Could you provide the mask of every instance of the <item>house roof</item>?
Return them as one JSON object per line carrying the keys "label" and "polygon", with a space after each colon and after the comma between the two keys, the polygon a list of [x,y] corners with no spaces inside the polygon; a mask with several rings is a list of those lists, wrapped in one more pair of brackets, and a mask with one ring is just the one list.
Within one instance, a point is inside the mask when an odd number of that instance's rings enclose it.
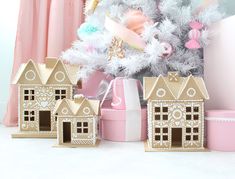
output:
{"label": "house roof", "polygon": [[73,100],[69,99],[65,99],[65,98],[61,100],[58,100],[55,106],[54,110],[54,114],[59,112],[59,109],[61,105],[63,105],[67,104],[67,105],[73,114],[73,115],[77,115],[82,109],[82,108],[86,107],[90,107],[92,109],[91,113],[92,111],[95,115],[99,115],[100,113],[100,102],[101,101],[97,100],[86,99],[84,96],[80,95],[74,98],[76,99]]}
{"label": "house roof", "polygon": [[202,95],[202,99],[209,99],[209,97],[204,81],[202,77],[196,77],[191,75],[187,77],[180,77],[177,72],[169,72],[167,77],[166,75],[165,77],[161,75],[157,77],[144,77],[144,100],[148,100],[150,98],[154,95],[154,91],[160,87],[164,86],[169,92],[168,97],[170,94],[173,98],[175,100],[179,99],[187,86],[188,86],[190,82],[192,86],[198,89],[201,95]]}
{"label": "house roof", "polygon": [[37,75],[39,76],[40,82],[42,84],[47,84],[50,77],[54,71],[55,71],[57,66],[61,65],[65,72],[68,77],[71,84],[76,85],[77,83],[77,71],[79,70],[79,66],[71,65],[64,64],[62,61],[56,58],[46,58],[46,62],[44,63],[35,63],[31,58],[27,63],[23,63],[20,67],[13,81],[13,84],[23,84],[24,82],[20,80],[24,73],[31,64],[34,71],[35,70]]}

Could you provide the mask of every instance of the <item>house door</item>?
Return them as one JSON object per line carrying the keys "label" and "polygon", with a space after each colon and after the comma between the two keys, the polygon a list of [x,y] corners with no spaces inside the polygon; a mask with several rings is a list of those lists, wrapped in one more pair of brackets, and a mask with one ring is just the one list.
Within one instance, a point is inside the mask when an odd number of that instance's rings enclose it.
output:
{"label": "house door", "polygon": [[71,143],[71,123],[69,122],[63,122],[63,143]]}
{"label": "house door", "polygon": [[172,147],[182,147],[182,128],[172,128],[172,141],[171,139],[172,143]]}
{"label": "house door", "polygon": [[51,111],[39,111],[39,130],[42,131],[51,131]]}

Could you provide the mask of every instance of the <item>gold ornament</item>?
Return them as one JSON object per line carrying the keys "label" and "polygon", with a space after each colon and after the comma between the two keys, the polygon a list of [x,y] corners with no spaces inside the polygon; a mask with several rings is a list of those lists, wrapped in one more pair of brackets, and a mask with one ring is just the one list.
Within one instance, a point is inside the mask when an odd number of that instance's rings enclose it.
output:
{"label": "gold ornament", "polygon": [[123,47],[123,40],[119,39],[118,40],[115,36],[112,40],[111,45],[109,48],[108,55],[108,59],[111,60],[113,56],[114,57],[123,58],[125,57],[125,55]]}
{"label": "gold ornament", "polygon": [[85,9],[85,14],[88,15],[94,13],[94,12],[96,8],[99,3],[99,0],[92,0],[88,3],[87,1]]}

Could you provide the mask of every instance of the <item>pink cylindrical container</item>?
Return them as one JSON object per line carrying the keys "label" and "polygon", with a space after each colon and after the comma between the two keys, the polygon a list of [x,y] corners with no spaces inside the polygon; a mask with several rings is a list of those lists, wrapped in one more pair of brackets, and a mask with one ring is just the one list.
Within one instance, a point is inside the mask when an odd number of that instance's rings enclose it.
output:
{"label": "pink cylindrical container", "polygon": [[235,150],[235,111],[227,110],[210,110],[206,112],[206,118],[207,138],[207,145],[208,149],[212,150],[223,151],[234,152]]}
{"label": "pink cylindrical container", "polygon": [[103,108],[101,109],[100,130],[100,134],[102,139],[120,142],[137,141],[142,141],[147,139],[147,112],[146,108],[144,108],[140,110],[118,110],[110,108]]}

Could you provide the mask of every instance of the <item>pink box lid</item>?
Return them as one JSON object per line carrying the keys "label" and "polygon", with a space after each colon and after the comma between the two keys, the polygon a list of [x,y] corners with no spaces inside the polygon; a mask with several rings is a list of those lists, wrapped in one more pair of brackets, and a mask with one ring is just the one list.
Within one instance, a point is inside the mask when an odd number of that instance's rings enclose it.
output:
{"label": "pink box lid", "polygon": [[[101,108],[101,121],[102,119],[105,120],[114,120],[118,121],[122,120],[126,120],[126,112],[137,112],[137,110],[119,110],[111,108]],[[147,110],[146,108],[142,108],[141,111],[141,116],[142,120],[146,120],[147,118]]]}
{"label": "pink box lid", "polygon": [[206,112],[206,117],[214,117],[229,118],[235,118],[235,110],[209,110],[207,111]]}

